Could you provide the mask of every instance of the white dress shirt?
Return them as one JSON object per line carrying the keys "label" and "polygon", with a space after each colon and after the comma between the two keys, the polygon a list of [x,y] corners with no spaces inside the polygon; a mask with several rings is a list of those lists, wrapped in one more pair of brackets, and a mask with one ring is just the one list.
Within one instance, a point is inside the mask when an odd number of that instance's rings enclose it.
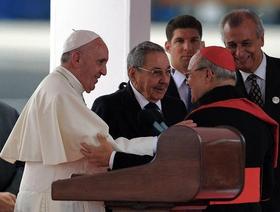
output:
{"label": "white dress shirt", "polygon": [[189,91],[190,93],[189,87],[186,82],[186,76],[180,72],[178,70],[174,69],[175,71],[171,73],[175,83],[178,90],[179,95],[181,100],[183,101],[187,109],[188,105],[188,101]]}

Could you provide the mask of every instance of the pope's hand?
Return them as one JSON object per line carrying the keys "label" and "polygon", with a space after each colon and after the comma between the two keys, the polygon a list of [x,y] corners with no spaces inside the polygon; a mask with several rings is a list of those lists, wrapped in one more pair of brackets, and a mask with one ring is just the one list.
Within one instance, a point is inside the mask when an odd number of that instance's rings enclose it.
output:
{"label": "pope's hand", "polygon": [[80,150],[83,155],[87,158],[90,163],[97,167],[108,167],[109,165],[109,163],[110,157],[113,151],[113,147],[112,146],[106,139],[106,137],[100,134],[97,134],[97,138],[100,144],[101,145],[97,146],[89,145],[85,143],[81,143],[81,148]]}

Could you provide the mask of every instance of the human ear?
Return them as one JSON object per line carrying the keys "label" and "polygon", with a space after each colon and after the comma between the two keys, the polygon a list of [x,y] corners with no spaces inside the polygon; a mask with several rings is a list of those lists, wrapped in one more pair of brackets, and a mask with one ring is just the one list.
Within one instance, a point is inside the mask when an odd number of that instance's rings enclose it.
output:
{"label": "human ear", "polygon": [[215,74],[211,69],[207,68],[206,71],[206,78],[210,80],[212,80],[215,76]]}
{"label": "human ear", "polygon": [[263,48],[264,44],[264,36],[263,35],[260,37],[261,41],[261,45]]}
{"label": "human ear", "polygon": [[71,58],[73,63],[76,64],[80,63],[80,61],[81,57],[80,52],[76,51],[72,53]]}
{"label": "human ear", "polygon": [[170,41],[166,41],[165,44],[165,48],[166,52],[170,53]]}
{"label": "human ear", "polygon": [[131,82],[135,82],[135,77],[136,71],[137,71],[135,67],[129,67],[128,70],[128,75],[129,79]]}
{"label": "human ear", "polygon": [[205,41],[201,41],[200,45],[200,49],[203,48],[205,48]]}

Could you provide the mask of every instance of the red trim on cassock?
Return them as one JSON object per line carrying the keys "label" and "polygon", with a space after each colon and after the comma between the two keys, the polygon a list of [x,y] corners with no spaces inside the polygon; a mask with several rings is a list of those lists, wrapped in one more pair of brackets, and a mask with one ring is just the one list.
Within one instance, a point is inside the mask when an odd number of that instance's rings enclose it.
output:
{"label": "red trim on cassock", "polygon": [[245,98],[239,98],[237,99],[231,99],[227,100],[219,101],[205,105],[203,105],[192,111],[191,114],[197,111],[202,110],[206,108],[220,107],[237,109],[238,110],[244,111],[258,118],[263,121],[264,121],[272,126],[274,130],[274,158],[273,163],[274,167],[277,167],[278,156],[278,152],[279,132],[279,124],[261,109],[259,106]]}

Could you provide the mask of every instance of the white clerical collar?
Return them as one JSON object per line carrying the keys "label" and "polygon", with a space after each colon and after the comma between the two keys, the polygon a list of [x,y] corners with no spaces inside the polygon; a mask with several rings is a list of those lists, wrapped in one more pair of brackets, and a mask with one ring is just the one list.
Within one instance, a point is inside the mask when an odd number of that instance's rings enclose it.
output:
{"label": "white clerical collar", "polygon": [[65,77],[71,86],[76,92],[82,96],[82,94],[84,91],[84,89],[82,85],[78,79],[68,70],[64,67],[63,66],[59,66],[56,70],[58,72],[64,77]]}
{"label": "white clerical collar", "polygon": [[[140,92],[139,93],[130,81],[129,80],[130,86],[131,86],[136,99],[142,109],[146,106],[149,102]],[[161,102],[160,100],[154,103],[159,107],[159,108],[161,112]]]}
{"label": "white clerical collar", "polygon": [[175,83],[176,84],[177,88],[181,87],[182,84],[185,83],[186,77],[184,74],[179,71],[175,69],[174,69],[175,71],[171,73]]}
{"label": "white clerical collar", "polygon": [[[261,64],[260,64],[254,73],[256,75],[261,79],[265,81],[266,77],[266,66],[267,62],[265,54],[263,52],[263,56]],[[242,76],[244,82],[245,82],[247,78],[251,73],[248,73],[240,70],[240,72]]]}

